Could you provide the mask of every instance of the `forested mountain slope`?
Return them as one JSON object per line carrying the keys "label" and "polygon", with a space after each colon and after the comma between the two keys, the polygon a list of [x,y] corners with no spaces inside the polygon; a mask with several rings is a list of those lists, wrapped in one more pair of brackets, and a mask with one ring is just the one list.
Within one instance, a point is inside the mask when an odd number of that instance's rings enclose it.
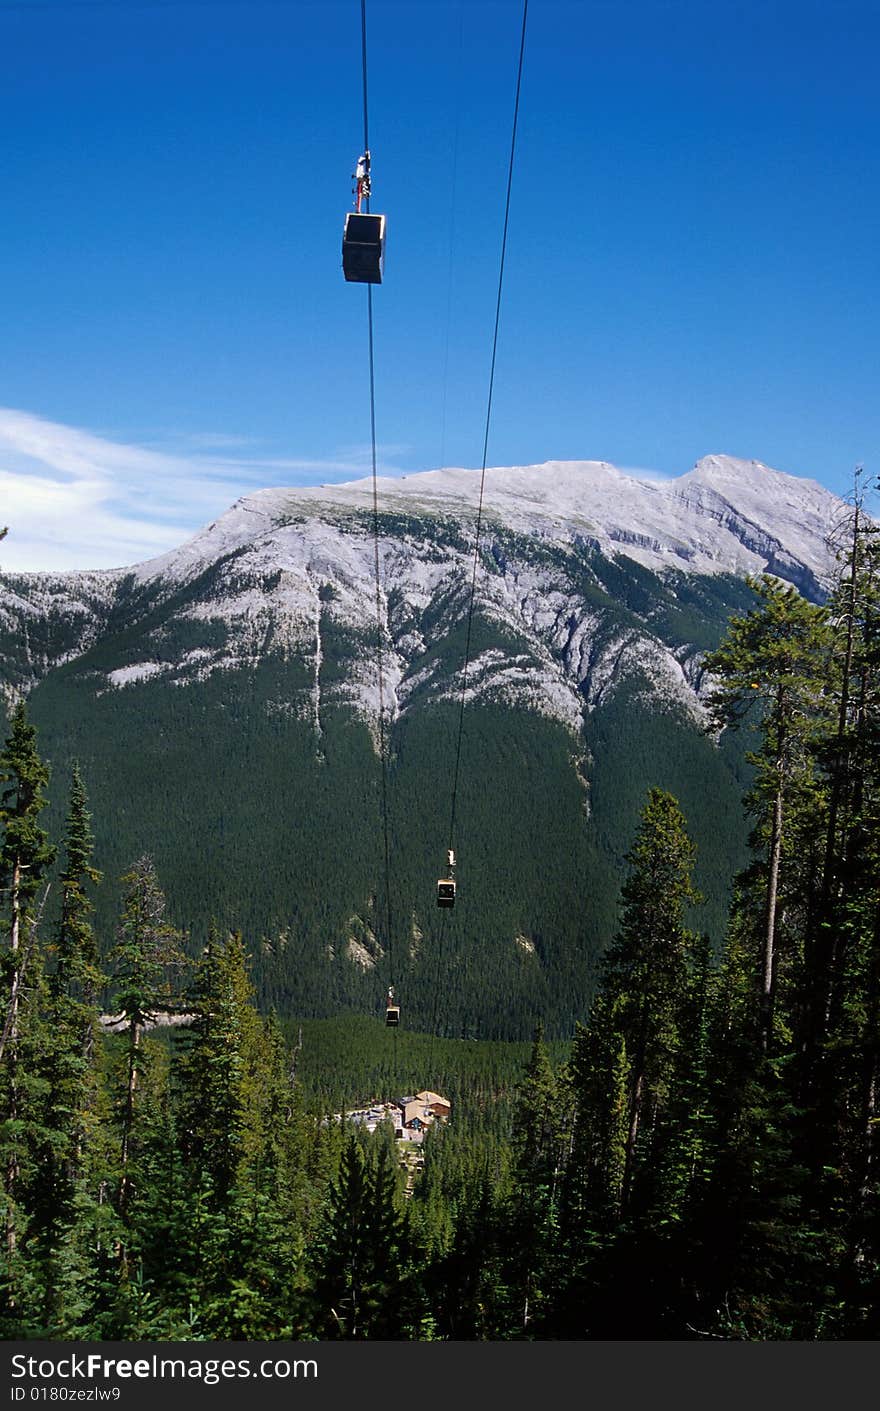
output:
{"label": "forested mountain slope", "polygon": [[387,934],[380,831],[373,526],[368,483],[251,494],[179,550],[133,569],[64,575],[5,575],[0,583],[0,679],[7,702],[25,694],[54,774],[53,804],[60,817],[72,759],[79,759],[94,813],[98,862],[110,880],[99,896],[99,927],[109,940],[119,893],[113,881],[144,851],[154,856],[174,920],[199,938],[211,919],[242,928],[258,951],[262,997],[289,1013],[318,1015],[379,1005],[393,969],[411,1024],[474,1036],[523,1037],[541,1013],[551,1033],[567,1031],[585,1009],[596,955],[614,933],[620,860],[649,786],[659,785],[678,796],[700,848],[696,878],[708,901],[698,922],[719,941],[731,875],[744,854],[740,757],[703,734],[701,653],[718,643],[729,615],[750,602],[745,574],[768,569],[818,599],[832,567],[825,539],[840,503],[820,486],[747,462],[711,456],[677,480],[652,484],[591,461],[489,471],[474,618],[456,835],[460,900],[451,916],[437,912],[433,888],[445,855],[479,483],[475,471],[441,471],[380,482],[379,549],[391,836],[391,935]]}

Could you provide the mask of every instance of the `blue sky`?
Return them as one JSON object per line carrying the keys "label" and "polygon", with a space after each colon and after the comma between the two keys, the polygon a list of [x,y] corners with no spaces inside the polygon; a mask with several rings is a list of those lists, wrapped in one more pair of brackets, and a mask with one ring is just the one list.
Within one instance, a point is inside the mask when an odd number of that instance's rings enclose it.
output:
{"label": "blue sky", "polygon": [[[0,267],[0,522],[12,524],[2,555],[6,567],[93,566],[132,561],[178,541],[252,487],[354,478],[369,469],[365,291],[341,279],[339,244],[361,132],[359,0],[0,0],[3,231]],[[876,0],[741,0],[531,1],[489,463],[591,458],[677,475],[709,452],[740,454],[846,491],[855,461],[879,470],[880,119],[875,90],[880,14]],[[378,437],[386,472],[480,463],[521,7],[518,0],[368,0],[373,207],[389,217],[386,283],[375,294]]]}

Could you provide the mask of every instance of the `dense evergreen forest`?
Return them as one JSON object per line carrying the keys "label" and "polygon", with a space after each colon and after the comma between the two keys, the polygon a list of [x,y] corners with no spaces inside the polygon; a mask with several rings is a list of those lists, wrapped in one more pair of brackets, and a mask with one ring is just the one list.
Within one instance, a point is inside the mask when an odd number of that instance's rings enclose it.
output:
{"label": "dense evergreen forest", "polygon": [[[63,835],[56,843],[44,825],[50,778],[25,704],[16,707],[0,758],[0,900],[3,938],[0,1055],[0,1170],[3,1210],[0,1330],[6,1338],[697,1339],[760,1340],[874,1338],[880,1320],[880,544],[858,508],[850,521],[838,585],[826,605],[812,605],[770,577],[754,583],[754,607],[731,620],[725,640],[708,655],[713,733],[747,732],[752,773],[745,802],[752,828],[749,863],[739,876],[720,954],[700,926],[692,827],[678,800],[653,777],[641,778],[642,806],[592,999],[570,1043],[507,1045],[388,1030],[360,1016],[283,1021],[256,1000],[246,939],[215,927],[197,946],[170,925],[154,860],[138,856],[125,873],[113,948],[100,954],[93,920],[99,877],[88,798],[74,766]],[[449,1091],[453,1115],[426,1132],[423,1167],[409,1187],[388,1123],[369,1136],[335,1116],[358,1101],[425,1086]],[[58,848],[59,906],[50,914],[45,891]],[[174,1030],[152,1027],[154,1015],[172,1010],[192,1017]],[[120,1019],[112,1036],[99,1023],[108,1006]]]}
{"label": "dense evergreen forest", "polygon": [[[695,876],[705,899],[699,923],[721,946],[733,874],[746,862],[742,751],[735,737],[715,745],[680,701],[664,699],[643,671],[631,668],[596,700],[577,732],[541,712],[540,699],[484,697],[466,714],[456,820],[459,902],[452,913],[437,913],[433,890],[448,847],[451,768],[457,749],[459,681],[465,646],[464,581],[454,577],[414,621],[394,616],[398,640],[414,628],[427,641],[406,706],[386,727],[394,958],[386,936],[379,772],[369,719],[348,699],[351,683],[373,669],[373,639],[360,637],[333,614],[334,583],[323,584],[320,734],[313,713],[314,664],[300,648],[291,652],[271,597],[278,569],[256,576],[233,556],[174,590],[122,585],[114,610],[105,605],[91,639],[83,645],[81,621],[62,612],[68,598],[28,615],[26,635],[14,616],[0,622],[0,695],[27,692],[29,714],[53,779],[43,826],[61,836],[72,761],[77,760],[88,791],[103,885],[94,894],[96,932],[112,937],[122,900],[121,876],[143,851],[152,856],[175,924],[203,944],[210,921],[248,936],[259,1007],[316,1019],[375,1008],[392,978],[405,986],[409,1025],[473,1039],[527,1039],[539,1018],[553,1038],[569,1036],[590,1002],[596,960],[617,925],[621,865],[649,781],[676,794],[700,843]],[[590,654],[600,661],[626,640],[660,643],[683,655],[718,646],[730,615],[753,604],[748,585],[731,575],[655,574],[621,553],[614,561],[587,547],[557,546],[492,526],[480,568],[481,582],[504,582],[504,565],[530,563],[592,615]],[[477,598],[471,654],[500,653],[521,671],[540,671],[535,638],[499,623],[488,599]],[[154,656],[167,667],[206,645],[231,655],[225,668],[173,683],[163,674],[111,689],[108,675]],[[463,542],[454,524],[388,514],[381,525],[407,552],[442,556]],[[242,658],[215,603],[238,587],[265,605],[250,658]],[[437,1010],[435,952],[443,948],[443,1005]],[[3,576],[16,596],[35,591],[25,576]],[[54,920],[59,893],[54,871],[45,919]],[[367,523],[355,515],[350,534],[367,534]]]}

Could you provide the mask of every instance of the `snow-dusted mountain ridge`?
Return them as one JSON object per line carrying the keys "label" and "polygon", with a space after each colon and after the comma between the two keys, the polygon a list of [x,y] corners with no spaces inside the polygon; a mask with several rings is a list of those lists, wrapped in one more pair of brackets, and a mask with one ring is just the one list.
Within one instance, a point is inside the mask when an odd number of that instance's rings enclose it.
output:
{"label": "snow-dusted mountain ridge", "polygon": [[[758,462],[715,455],[702,458],[688,473],[670,480],[651,480],[628,474],[603,461],[570,461],[487,469],[484,498],[485,518],[518,533],[563,543],[580,538],[607,554],[622,552],[654,571],[675,567],[693,573],[750,573],[769,569],[809,592],[818,592],[833,568],[825,538],[841,502],[820,484],[774,470]],[[292,516],[331,521],[346,511],[369,511],[372,507],[372,482],[367,480],[299,489],[270,489],[248,495],[182,547],[138,567],[138,578],[190,576],[223,553],[234,551]],[[380,508],[383,512],[438,515],[464,521],[474,518],[479,498],[480,472],[468,469],[443,469],[398,478],[382,477],[378,483]]]}
{"label": "snow-dusted mountain ridge", "polygon": [[[477,579],[477,609],[488,629],[487,646],[474,659],[468,685],[476,696],[514,703],[556,719],[574,731],[602,697],[637,672],[658,698],[700,714],[700,643],[670,639],[663,593],[676,600],[676,580],[769,571],[819,598],[834,566],[826,538],[842,503],[823,487],[752,462],[710,455],[677,480],[649,481],[600,462],[561,462],[487,470],[483,503],[483,569]],[[80,659],[98,691],[150,681],[186,686],[219,670],[249,670],[269,655],[299,661],[311,684],[284,705],[321,731],[321,712],[330,704],[353,707],[367,722],[376,720],[375,599],[371,480],[338,485],[266,490],[248,495],[181,547],[133,568],[96,573],[10,575],[0,581],[0,688],[9,699],[29,690],[58,666]],[[441,700],[456,689],[454,657],[438,648],[466,614],[480,487],[478,470],[448,469],[379,481],[381,602],[387,658],[384,664],[392,721],[414,701]],[[638,565],[653,576],[651,589],[610,588],[615,611],[609,614],[595,594],[610,591],[594,568],[598,562]],[[347,668],[328,678],[324,658],[331,637]],[[87,653],[99,643],[104,666],[95,670]]]}

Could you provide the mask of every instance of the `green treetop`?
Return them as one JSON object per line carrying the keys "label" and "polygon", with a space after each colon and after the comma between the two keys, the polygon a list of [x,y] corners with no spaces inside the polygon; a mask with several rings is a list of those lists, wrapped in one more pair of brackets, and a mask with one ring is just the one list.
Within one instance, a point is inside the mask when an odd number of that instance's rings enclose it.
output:
{"label": "green treetop", "polygon": [[759,748],[747,756],[757,772],[748,803],[759,824],[753,843],[766,857],[761,953],[759,962],[760,1030],[765,1051],[770,1043],[779,967],[778,922],[787,817],[797,805],[810,805],[815,781],[813,748],[829,713],[833,680],[833,634],[826,609],[807,602],[795,590],[767,576],[752,583],[760,601],[745,617],[732,617],[725,641],[705,659],[705,668],[716,680],[708,702],[713,729],[736,728],[747,722],[759,732]]}

